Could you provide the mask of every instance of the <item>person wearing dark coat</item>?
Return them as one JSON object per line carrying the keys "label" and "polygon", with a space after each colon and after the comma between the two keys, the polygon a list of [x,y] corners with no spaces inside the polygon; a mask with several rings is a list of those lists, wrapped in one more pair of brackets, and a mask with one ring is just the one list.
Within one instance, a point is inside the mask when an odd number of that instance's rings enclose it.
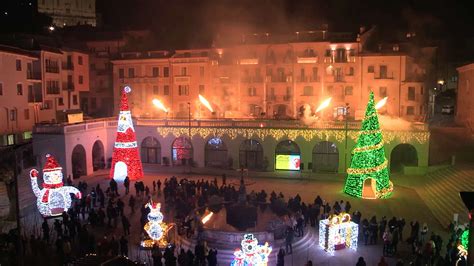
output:
{"label": "person wearing dark coat", "polygon": [[123,257],[124,256],[128,257],[128,243],[127,238],[126,240],[124,236],[123,235],[120,239],[120,253]]}
{"label": "person wearing dark coat", "polygon": [[210,249],[208,253],[208,257],[207,258],[208,262],[208,266],[216,266],[217,264],[217,250],[215,249]]}
{"label": "person wearing dark coat", "polygon": [[357,260],[356,266],[366,266],[366,263],[363,257],[359,257],[358,262]]}
{"label": "person wearing dark coat", "polygon": [[154,246],[152,250],[153,266],[161,266],[163,265],[162,260],[162,256],[163,258],[160,248],[158,246]]}
{"label": "person wearing dark coat", "polygon": [[284,266],[284,262],[285,252],[283,248],[280,248],[280,249],[277,255],[277,266]]}

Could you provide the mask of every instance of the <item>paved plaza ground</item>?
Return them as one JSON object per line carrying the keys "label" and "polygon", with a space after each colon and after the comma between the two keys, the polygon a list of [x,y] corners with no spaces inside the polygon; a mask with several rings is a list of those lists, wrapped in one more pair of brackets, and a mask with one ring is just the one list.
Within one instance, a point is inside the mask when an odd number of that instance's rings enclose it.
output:
{"label": "paved plaza ground", "polygon": [[[277,193],[282,192],[286,200],[299,194],[304,202],[313,202],[314,198],[319,195],[332,206],[336,200],[350,201],[352,206],[351,212],[359,209],[364,219],[376,214],[378,219],[385,215],[389,220],[392,216],[399,217],[404,217],[407,222],[404,232],[405,238],[409,233],[409,221],[418,220],[422,225],[425,221],[432,230],[446,238],[445,232],[413,188],[409,188],[415,183],[410,179],[420,177],[392,176],[395,185],[393,197],[383,200],[365,200],[352,198],[342,193],[344,177],[337,175],[324,175],[312,176],[296,173],[250,173],[244,180],[248,183],[247,192],[265,190],[269,195],[272,190]],[[285,258],[286,265],[303,265],[310,258],[315,265],[354,265],[359,256],[363,256],[369,265],[376,265],[382,254],[382,241],[380,240],[378,245],[366,246],[360,241],[357,252],[349,250],[337,251],[333,257],[328,254],[318,246],[318,233],[314,232],[314,236],[304,243],[305,248],[301,248]],[[152,189],[152,180],[159,180],[163,181],[173,175],[179,178],[214,180],[212,179],[217,178],[219,186],[222,181],[219,170],[209,170],[207,175],[203,173],[187,174],[183,173],[187,169],[177,168],[157,168],[145,166],[146,172],[143,182]],[[23,209],[22,218],[27,235],[34,231],[39,232],[42,219],[34,208],[34,195],[32,198],[28,182],[20,188],[23,204],[33,206]],[[132,225],[129,240],[129,254],[132,259],[151,262],[150,252],[139,251],[138,246],[140,239],[140,215],[138,210],[130,220]],[[74,181],[76,185],[80,181],[87,181],[90,187],[99,183],[104,188],[108,187],[109,180],[105,178],[109,172],[105,170],[101,170],[90,176],[81,178]],[[95,229],[97,239],[101,238],[104,233],[113,234],[119,239],[122,234],[122,228],[119,221],[117,229]],[[410,247],[404,242],[399,244],[399,257],[409,258],[411,253]],[[238,185],[239,181],[239,173],[235,171],[228,171],[227,183]],[[129,197],[125,195],[123,185],[119,182],[119,192],[122,199],[127,204]],[[276,255],[280,246],[274,246],[273,257],[272,261],[276,261]],[[152,197],[159,202],[164,200],[156,192]],[[397,260],[393,258],[388,258],[389,264],[393,266]],[[228,265],[231,261],[219,261],[219,265]],[[124,212],[129,215],[130,211],[127,205]],[[138,204],[144,204],[143,199],[139,199]],[[134,193],[132,181],[130,192]],[[166,220],[170,216],[164,213]],[[305,230],[316,230],[309,227]],[[207,171],[194,169],[193,171]]]}

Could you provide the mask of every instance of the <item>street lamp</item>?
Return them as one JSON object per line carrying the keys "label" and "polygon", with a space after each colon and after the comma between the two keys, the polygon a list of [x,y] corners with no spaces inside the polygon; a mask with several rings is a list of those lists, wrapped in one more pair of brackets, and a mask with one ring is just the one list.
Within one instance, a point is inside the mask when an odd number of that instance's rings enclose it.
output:
{"label": "street lamp", "polygon": [[347,156],[348,132],[348,119],[350,108],[349,103],[346,103],[346,105],[344,109],[345,123],[345,144],[344,161],[344,166],[346,170],[347,168]]}

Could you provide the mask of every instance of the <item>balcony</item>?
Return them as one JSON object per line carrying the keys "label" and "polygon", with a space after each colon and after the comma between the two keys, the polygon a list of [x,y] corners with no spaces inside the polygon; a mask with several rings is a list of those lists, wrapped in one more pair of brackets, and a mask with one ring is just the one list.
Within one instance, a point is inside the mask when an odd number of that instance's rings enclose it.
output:
{"label": "balcony", "polygon": [[59,66],[55,65],[49,65],[48,67],[48,65],[45,67],[45,71],[48,73],[59,73]]}
{"label": "balcony", "polygon": [[41,74],[40,72],[36,72],[31,70],[27,70],[27,79],[30,80],[37,81],[41,81]]}
{"label": "balcony", "polygon": [[334,76],[334,82],[345,82],[345,80],[344,76],[340,75],[338,76]]}
{"label": "balcony", "polygon": [[394,75],[393,72],[391,73],[378,73],[374,74],[374,79],[394,79]]}
{"label": "balcony", "polygon": [[174,76],[174,83],[179,84],[189,84],[190,82],[190,76]]}
{"label": "balcony", "polygon": [[258,76],[254,77],[243,77],[241,80],[242,83],[259,83],[263,82],[263,78]]}
{"label": "balcony", "polygon": [[62,65],[62,69],[65,70],[74,70],[74,64],[71,62],[63,62]]}
{"label": "balcony", "polygon": [[69,91],[74,91],[75,87],[74,88],[74,83],[70,82],[64,82],[62,85],[62,90]]}
{"label": "balcony", "polygon": [[297,63],[304,64],[314,63],[318,63],[318,57],[313,53],[314,54],[309,53],[305,53],[305,54],[297,56]]}
{"label": "balcony", "polygon": [[47,87],[46,89],[46,93],[49,94],[55,95],[56,94],[60,94],[60,88],[58,87]]}
{"label": "balcony", "polygon": [[320,77],[318,76],[314,77],[316,76],[300,76],[297,78],[297,82],[304,83],[316,82],[320,82]]}
{"label": "balcony", "polygon": [[31,87],[29,87],[28,92],[28,103],[41,103],[43,100],[41,84],[35,84]]}
{"label": "balcony", "polygon": [[291,95],[283,95],[282,99],[283,97],[283,101],[287,101],[285,102],[291,101],[292,97]]}
{"label": "balcony", "polygon": [[291,75],[281,76],[277,76],[273,75],[275,76],[267,76],[266,82],[281,83],[285,83],[294,81],[293,80],[293,76]]}
{"label": "balcony", "polygon": [[272,94],[268,95],[266,96],[268,97],[266,97],[268,101],[275,101],[277,99],[276,95],[270,95]]}
{"label": "balcony", "polygon": [[240,65],[257,65],[259,62],[258,58],[244,58],[239,60]]}

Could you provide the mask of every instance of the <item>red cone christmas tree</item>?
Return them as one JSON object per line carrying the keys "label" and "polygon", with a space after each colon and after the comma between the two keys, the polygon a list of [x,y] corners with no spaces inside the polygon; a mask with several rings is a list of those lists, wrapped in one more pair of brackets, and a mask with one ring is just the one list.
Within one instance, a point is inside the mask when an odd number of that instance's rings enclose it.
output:
{"label": "red cone christmas tree", "polygon": [[143,177],[143,170],[141,161],[139,155],[134,127],[132,122],[131,113],[129,109],[127,94],[131,92],[131,88],[127,86],[122,92],[120,107],[120,111],[117,130],[116,141],[114,146],[110,176],[110,178],[118,180],[123,180],[127,175],[130,180],[136,180]]}

